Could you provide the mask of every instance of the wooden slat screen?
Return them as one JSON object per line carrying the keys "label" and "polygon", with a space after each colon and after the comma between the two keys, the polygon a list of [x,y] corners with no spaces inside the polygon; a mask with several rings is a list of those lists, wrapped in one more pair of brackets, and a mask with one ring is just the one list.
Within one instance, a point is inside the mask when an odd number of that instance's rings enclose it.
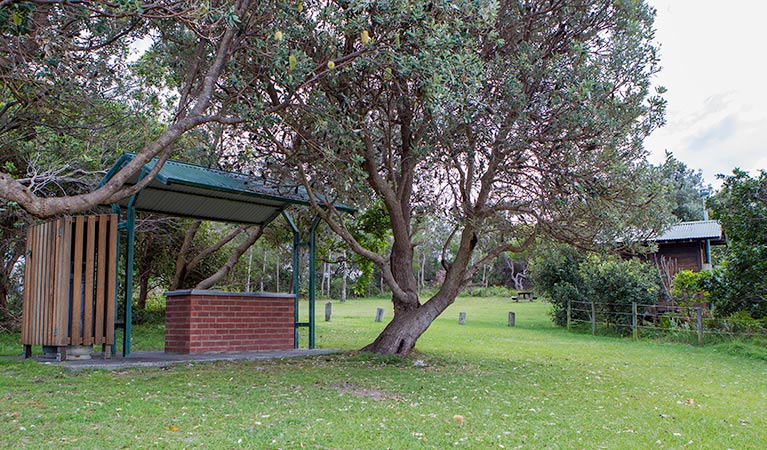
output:
{"label": "wooden slat screen", "polygon": [[65,217],[28,228],[22,330],[22,344],[59,346],[104,344],[111,345],[114,341],[115,281],[117,269],[117,225],[118,219],[116,215]]}

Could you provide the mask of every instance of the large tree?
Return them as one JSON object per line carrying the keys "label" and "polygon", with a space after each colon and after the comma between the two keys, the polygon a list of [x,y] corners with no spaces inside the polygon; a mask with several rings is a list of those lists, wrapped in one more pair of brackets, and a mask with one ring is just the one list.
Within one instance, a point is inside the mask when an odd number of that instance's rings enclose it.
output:
{"label": "large tree", "polygon": [[724,316],[740,311],[745,311],[755,318],[767,318],[767,171],[762,170],[755,176],[736,168],[731,175],[719,175],[723,182],[721,189],[706,203],[712,210],[712,217],[720,222],[728,240],[721,268],[715,272],[715,282],[712,291],[717,313]]}
{"label": "large tree", "polygon": [[[16,203],[31,214],[42,218],[82,211],[129,196],[151,181],[162,165],[178,149],[175,145],[185,134],[200,127],[216,128],[261,119],[289,104],[291,99],[317,78],[311,71],[281,87],[282,104],[266,104],[265,81],[272,72],[285,70],[292,62],[273,51],[273,23],[289,9],[303,9],[300,2],[290,6],[277,1],[253,1],[243,0],[214,2],[144,1],[117,2],[36,0],[26,1],[0,0],[0,134],[13,133],[21,139],[30,139],[41,129],[49,130],[61,137],[83,129],[98,143],[102,135],[126,128],[143,131],[142,136],[121,148],[110,148],[111,155],[124,151],[136,151],[136,157],[102,186],[76,195],[44,195],[32,189],[34,179],[0,166],[0,198]],[[124,183],[154,157],[160,157],[160,163],[137,185],[127,188]],[[117,116],[98,114],[99,108],[113,109]]]}
{"label": "large tree", "polygon": [[695,221],[704,219],[704,206],[705,196],[712,192],[712,187],[706,184],[701,170],[695,170],[690,168],[667,151],[665,161],[659,168],[668,185],[668,199],[671,204],[673,215],[680,221]]}
{"label": "large tree", "polygon": [[[368,351],[406,354],[434,319],[448,307],[476,270],[500,252],[526,248],[542,233],[583,246],[612,240],[635,223],[647,229],[664,214],[647,214],[656,187],[644,159],[641,139],[662,121],[662,101],[651,95],[649,77],[657,70],[655,50],[651,43],[653,10],[639,0],[470,1],[377,1],[311,0],[294,2],[132,2],[116,3],[36,1],[0,1],[4,51],[0,69],[4,82],[33,87],[37,94],[22,96],[28,90],[17,88],[2,110],[61,94],[77,95],[95,89],[94,98],[117,101],[139,117],[145,103],[175,104],[165,112],[162,126],[149,128],[134,161],[102,188],[74,197],[36,196],[22,180],[0,170],[0,195],[39,217],[80,210],[130,194],[142,186],[125,189],[121,184],[154,156],[169,157],[178,138],[199,126],[226,125],[225,141],[238,146],[231,151],[252,160],[252,150],[266,150],[258,168],[266,173],[288,167],[315,199],[315,211],[359,254],[375,262],[391,290],[395,316]],[[442,247],[445,281],[433,297],[421,302],[413,264],[420,217],[433,212],[454,229]],[[391,244],[382,252],[367,247],[345,228],[342,216],[322,202],[335,197],[362,206],[381,201],[390,220]],[[154,42],[148,54],[161,68],[138,73],[148,84],[139,86],[123,79],[131,45],[145,38]]]}
{"label": "large tree", "polygon": [[[662,121],[663,101],[651,94],[650,76],[658,70],[652,30],[653,10],[641,1],[410,1],[389,0],[359,4],[340,1],[306,2],[311,13],[300,14],[279,25],[285,48],[296,62],[292,70],[321,66],[326,68],[315,88],[295,98],[262,140],[254,133],[250,139],[267,150],[267,157],[293,168],[308,191],[331,189],[340,199],[380,199],[389,217],[392,244],[384,254],[367,247],[345,228],[341,214],[316,202],[315,211],[358,253],[375,262],[392,292],[394,318],[366,351],[406,355],[435,318],[449,306],[477,269],[501,252],[527,248],[541,233],[585,247],[636,236],[637,229],[651,231],[665,219],[664,211],[651,211],[658,184],[645,160],[641,140]],[[420,300],[414,269],[415,232],[420,218],[427,210],[437,213],[454,228],[443,246],[444,281],[432,298]],[[275,88],[272,101],[275,106],[284,101]]]}

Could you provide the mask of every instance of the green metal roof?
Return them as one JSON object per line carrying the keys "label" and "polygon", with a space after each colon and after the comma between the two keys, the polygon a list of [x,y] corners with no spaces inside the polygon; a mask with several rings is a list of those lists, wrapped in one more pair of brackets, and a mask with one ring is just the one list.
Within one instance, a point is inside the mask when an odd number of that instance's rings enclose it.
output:
{"label": "green metal roof", "polygon": [[[163,166],[155,179],[136,195],[134,205],[137,210],[193,218],[229,222],[264,225],[275,219],[284,209],[293,204],[309,205],[309,198],[304,189],[297,186],[282,186],[275,184],[269,184],[252,176],[240,173],[224,171],[173,160],[169,160]],[[114,164],[101,183],[106,182],[136,156],[131,153],[126,153]],[[136,174],[125,184],[133,185],[158,162],[154,159],[143,167],[141,174]],[[354,212],[354,208],[338,203],[333,203],[336,209],[346,212]],[[124,199],[118,203],[126,207],[131,199]]]}
{"label": "green metal roof", "polygon": [[673,225],[654,240],[658,242],[682,241],[701,240],[710,240],[712,244],[718,245],[726,243],[726,239],[723,232],[720,224],[715,220],[706,220],[702,221],[697,221],[681,222]]}

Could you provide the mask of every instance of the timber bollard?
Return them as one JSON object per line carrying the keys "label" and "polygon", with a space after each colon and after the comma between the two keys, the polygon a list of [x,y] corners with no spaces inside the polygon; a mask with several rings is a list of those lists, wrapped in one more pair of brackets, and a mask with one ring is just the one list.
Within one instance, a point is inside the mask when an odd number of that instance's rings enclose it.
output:
{"label": "timber bollard", "polygon": [[509,313],[508,311],[508,326],[510,327],[514,327],[515,325],[515,313],[510,311]]}
{"label": "timber bollard", "polygon": [[328,301],[325,305],[325,319],[326,323],[331,321],[332,313],[332,303]]}
{"label": "timber bollard", "polygon": [[466,312],[459,312],[459,325],[465,325],[466,319]]}
{"label": "timber bollard", "polygon": [[375,322],[382,322],[384,313],[384,309],[382,308],[377,308],[376,311]]}
{"label": "timber bollard", "polygon": [[634,340],[638,340],[638,323],[637,304],[636,302],[632,302],[632,332],[633,338]]}

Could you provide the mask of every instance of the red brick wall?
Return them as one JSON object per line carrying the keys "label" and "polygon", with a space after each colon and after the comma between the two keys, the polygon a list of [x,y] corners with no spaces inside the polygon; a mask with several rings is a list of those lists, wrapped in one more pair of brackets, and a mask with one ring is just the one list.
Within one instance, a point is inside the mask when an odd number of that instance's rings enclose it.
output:
{"label": "red brick wall", "polygon": [[185,290],[166,293],[165,344],[165,352],[173,353],[236,352],[294,349],[294,311],[293,296],[285,294],[248,294],[201,290]]}

